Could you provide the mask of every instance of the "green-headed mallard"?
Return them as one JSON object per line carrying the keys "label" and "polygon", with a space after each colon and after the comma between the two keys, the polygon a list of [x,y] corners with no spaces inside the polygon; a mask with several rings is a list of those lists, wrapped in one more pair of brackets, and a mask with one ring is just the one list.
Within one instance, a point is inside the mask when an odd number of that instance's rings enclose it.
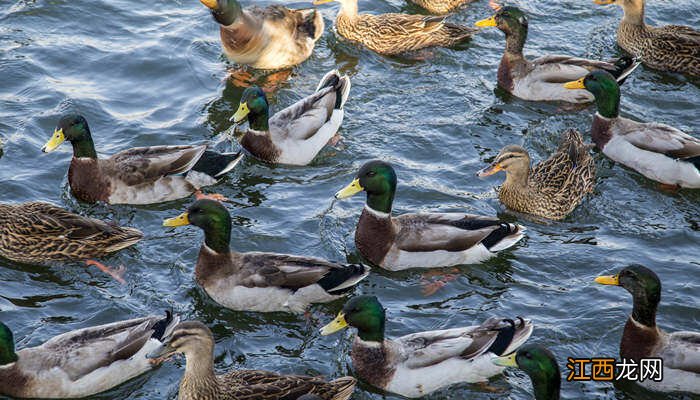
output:
{"label": "green-headed mallard", "polygon": [[448,14],[454,11],[459,7],[465,4],[470,3],[475,0],[407,0],[432,13],[441,15]]}
{"label": "green-headed mallard", "polygon": [[474,31],[470,28],[445,22],[445,17],[426,16],[392,13],[375,15],[358,13],[358,0],[314,0],[314,4],[318,5],[334,1],[339,1],[341,7],[336,19],[336,29],[340,35],[351,41],[359,43],[373,51],[386,55],[394,55],[418,50],[429,47],[448,47],[456,45],[470,38]]}
{"label": "green-headed mallard", "polygon": [[198,191],[201,187],[214,184],[237,164],[243,154],[219,153],[208,150],[205,145],[167,146],[139,147],[125,150],[105,159],[98,158],[87,121],[82,115],[66,114],[60,120],[54,133],[41,151],[51,152],[67,140],[73,145],[73,156],[68,173],[68,180],[74,196],[81,201],[92,203],[102,201],[111,204],[150,204],[174,200],[186,197]]}
{"label": "green-headed mallard", "polygon": [[530,168],[530,156],[522,146],[510,145],[503,148],[490,166],[479,172],[479,177],[488,176],[503,170],[506,174],[506,180],[498,191],[500,201],[514,211],[531,214],[550,219],[559,220],[565,218],[582,201],[586,194],[592,192],[595,184],[595,164],[580,134],[574,130],[568,130],[562,134],[562,138],[557,151],[547,159]]}
{"label": "green-headed mallard", "polygon": [[238,110],[231,119],[236,123],[241,123],[247,119],[249,123],[249,128],[240,139],[240,145],[257,158],[267,162],[296,165],[308,165],[337,132],[343,120],[344,114],[343,106],[347,100],[351,86],[349,79],[346,75],[342,76],[335,70],[326,74],[320,82],[315,93],[299,101],[270,117],[268,101],[263,90],[256,86],[248,88],[243,92]]}
{"label": "green-headed mallard", "polygon": [[650,379],[645,380],[641,385],[652,390],[668,392],[677,391],[700,394],[700,332],[681,331],[672,333],[663,332],[656,324],[656,315],[661,296],[661,281],[652,270],[640,265],[633,265],[622,269],[619,273],[613,276],[599,276],[595,280],[599,284],[621,286],[633,295],[633,310],[625,325],[620,344],[620,354],[621,358],[639,363],[643,358],[661,358],[663,362],[662,380],[658,382]]}
{"label": "green-headed mallard", "polygon": [[617,31],[617,43],[625,51],[641,59],[642,63],[651,68],[659,70],[684,73],[695,76],[700,76],[700,31],[687,26],[677,25],[671,25],[656,27],[646,25],[644,18],[645,0],[593,0],[599,5],[616,4],[623,8],[624,14]]}
{"label": "green-headed mallard", "polygon": [[578,90],[584,88],[596,97],[597,112],[594,116],[591,131],[592,140],[601,151],[611,159],[637,171],[648,178],[665,184],[689,188],[700,188],[700,140],[668,125],[657,123],[644,123],[625,118],[619,116],[620,89],[613,76],[603,71],[594,71],[584,78],[564,84],[566,88]]}
{"label": "green-headed mallard", "polygon": [[292,67],[303,62],[312,54],[316,41],[322,36],[324,25],[322,14],[314,9],[303,9],[293,10],[280,5],[271,5],[263,8],[254,6],[243,9],[237,0],[200,0],[211,12],[214,18],[220,25],[220,34],[224,53],[232,62],[251,66],[258,69],[279,69]]}
{"label": "green-headed mallard", "polygon": [[391,212],[397,181],[396,173],[390,164],[377,160],[366,163],[361,167],[355,178],[348,186],[336,193],[335,197],[341,199],[349,197],[363,191],[367,192],[367,199],[355,231],[355,245],[362,255],[374,264],[393,271],[415,268],[426,268],[441,267],[480,262],[494,256],[496,252],[511,247],[523,237],[524,227],[514,224],[510,224],[496,218],[460,213],[429,213],[407,214],[392,218]]}
{"label": "green-headed mallard", "polygon": [[358,264],[341,264],[329,262],[318,258],[281,254],[256,252],[241,253],[230,250],[231,222],[229,213],[221,203],[204,198],[192,204],[186,212],[177,217],[165,220],[163,225],[173,227],[187,225],[193,225],[203,229],[205,236],[205,240],[201,247],[195,270],[196,279],[213,300],[225,307],[235,310],[269,312],[275,311],[304,312],[311,303],[322,303],[337,299],[369,274],[369,268]]}
{"label": "green-headed mallard", "polygon": [[81,398],[106,391],[152,369],[159,364],[146,358],[147,354],[162,347],[161,341],[179,321],[179,317],[168,313],[163,317],[152,316],[85,328],[65,333],[54,337],[39,346],[16,351],[12,331],[0,321],[0,394],[20,398],[46,398],[54,399]]}
{"label": "green-headed mallard", "polygon": [[476,26],[483,27],[496,27],[506,35],[506,47],[497,72],[497,79],[499,86],[515,96],[525,100],[538,101],[564,101],[572,103],[583,103],[593,101],[593,96],[584,90],[572,91],[563,90],[561,83],[580,78],[595,69],[602,69],[610,71],[622,82],[640,63],[635,60],[625,57],[609,62],[574,57],[563,55],[547,55],[528,61],[523,54],[523,48],[527,37],[528,27],[528,20],[526,14],[516,7],[508,6],[500,9],[490,18],[476,22]]}
{"label": "green-headed mallard", "polygon": [[525,344],[514,352],[509,355],[496,358],[492,361],[497,365],[505,367],[515,367],[525,371],[532,381],[535,396],[535,400],[560,400],[561,375],[556,358],[552,352],[543,346],[539,345],[535,345]]}
{"label": "green-headed mallard", "polygon": [[385,310],[375,296],[357,296],[347,302],[335,320],[322,328],[321,335],[328,335],[352,325],[358,332],[351,349],[352,364],[356,375],[365,381],[383,390],[411,398],[424,396],[442,388],[461,382],[483,382],[505,369],[492,364],[492,359],[497,356],[513,352],[527,340],[532,332],[533,324],[519,317],[517,323],[509,319],[490,318],[480,325],[474,326],[414,333],[394,339],[385,339]]}
{"label": "green-headed mallard", "polygon": [[[357,381],[349,376],[327,382],[321,378],[296,375],[284,375],[262,370],[236,370],[215,376],[214,367],[214,339],[210,330],[199,321],[186,321],[177,325],[165,340],[165,346],[149,355],[152,358],[161,359],[177,353],[185,354],[186,361],[186,369],[179,386],[178,400],[239,400],[243,399],[268,400],[295,400],[306,394],[312,393],[324,400],[341,400],[350,399]],[[260,301],[268,300],[262,297]]]}
{"label": "green-headed mallard", "polygon": [[0,204],[0,256],[18,262],[40,264],[55,261],[76,261],[102,257],[130,246],[142,239],[143,235],[138,229],[117,226],[99,220],[78,215],[56,206],[41,201],[16,204]]}

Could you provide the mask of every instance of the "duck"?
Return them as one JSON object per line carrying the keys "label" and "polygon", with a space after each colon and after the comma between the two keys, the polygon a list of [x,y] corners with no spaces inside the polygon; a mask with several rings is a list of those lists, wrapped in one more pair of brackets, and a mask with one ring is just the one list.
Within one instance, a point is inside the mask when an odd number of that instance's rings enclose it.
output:
{"label": "duck", "polygon": [[155,368],[160,364],[156,361],[149,361],[145,355],[162,347],[162,340],[180,321],[179,317],[167,311],[165,316],[150,316],[122,321],[70,331],[54,337],[39,346],[16,350],[12,330],[0,321],[0,394],[17,398],[35,398],[60,399],[81,398],[104,392]]}
{"label": "duck", "polygon": [[379,160],[373,160],[365,163],[360,169],[351,183],[335,194],[335,199],[345,199],[363,191],[367,194],[366,203],[358,222],[355,234],[355,244],[360,253],[373,264],[391,271],[396,271],[414,268],[429,268],[444,267],[481,262],[492,257],[499,251],[509,248],[518,242],[524,235],[525,227],[509,223],[496,218],[462,213],[407,213],[394,218],[391,213],[397,183],[397,177],[394,169],[389,163]]}
{"label": "duck", "polygon": [[458,8],[466,4],[473,2],[475,0],[408,0],[412,3],[424,9],[433,14],[442,15],[448,14],[454,12]]}
{"label": "duck", "polygon": [[220,202],[208,199],[202,199],[195,202],[182,214],[164,221],[163,226],[170,227],[193,225],[203,230],[205,238],[200,250],[195,269],[195,278],[197,282],[215,302],[229,309],[241,311],[304,313],[312,303],[324,303],[338,299],[349,291],[359,282],[368,276],[370,268],[360,264],[340,264],[313,257],[261,252],[240,253],[230,249],[231,223],[230,214]]}
{"label": "duck", "polygon": [[364,295],[350,298],[335,319],[321,329],[321,335],[329,335],[350,326],[358,330],[352,345],[351,354],[352,366],[356,376],[377,388],[409,398],[421,397],[458,383],[486,382],[489,378],[502,372],[504,368],[493,364],[492,359],[498,356],[510,353],[521,346],[531,335],[533,328],[532,321],[519,318],[517,323],[510,319],[488,318],[482,325],[420,332],[393,339],[385,338],[385,310],[376,296]]}
{"label": "duck", "polygon": [[647,379],[640,383],[644,388],[662,392],[686,392],[700,394],[700,332],[684,331],[669,333],[662,330],[656,325],[656,316],[661,297],[662,284],[657,274],[645,266],[634,264],[621,269],[617,274],[609,276],[598,276],[594,282],[605,285],[620,286],[629,292],[633,299],[633,310],[624,327],[620,345],[620,357],[625,360],[633,360],[639,364],[642,359],[659,358],[663,360],[662,381]]}
{"label": "duck", "polygon": [[624,15],[618,27],[617,34],[617,44],[626,52],[640,58],[642,63],[646,66],[656,70],[681,73],[693,76],[700,76],[700,31],[687,26],[679,25],[670,25],[654,27],[646,24],[644,15],[645,5],[645,0],[594,0],[596,4],[603,5],[616,4],[623,9]]}
{"label": "duck", "polygon": [[100,258],[134,245],[143,238],[143,233],[138,229],[119,226],[73,213],[65,209],[46,202],[27,202],[15,204],[0,203],[0,256],[15,262],[31,264],[42,264],[50,262],[78,261],[93,258]]}
{"label": "duck", "polygon": [[355,378],[346,376],[328,382],[318,377],[295,375],[285,375],[263,370],[233,370],[220,375],[214,375],[214,339],[209,327],[198,321],[185,321],[178,324],[167,338],[163,346],[149,355],[150,359],[159,360],[177,354],[184,354],[186,361],[186,369],[179,386],[178,400],[237,400],[245,398],[259,400],[299,400],[305,395],[313,394],[324,400],[349,400],[356,384]]}
{"label": "duck", "polygon": [[324,24],[322,14],[314,9],[290,9],[280,5],[272,5],[265,7],[254,6],[245,8],[236,0],[200,0],[202,4],[208,8],[216,22],[220,25],[220,36],[224,53],[231,62],[249,66],[255,69],[270,70],[288,69],[302,63],[311,56],[316,43],[323,34]]}
{"label": "duck", "polygon": [[324,76],[313,94],[269,117],[269,103],[264,91],[256,86],[246,88],[242,95],[238,109],[231,119],[237,125],[247,120],[250,128],[243,132],[239,140],[242,147],[255,157],[269,163],[305,166],[309,164],[338,131],[344,118],[344,106],[348,98],[351,85],[349,77],[340,74],[337,70],[332,70]]}
{"label": "duck", "polygon": [[620,89],[614,77],[605,71],[593,71],[581,79],[564,84],[564,88],[576,90],[586,89],[595,96],[597,111],[594,116],[591,128],[592,141],[607,157],[636,171],[648,178],[670,187],[700,188],[700,140],[678,129],[665,124],[650,122],[639,122],[619,116]]}
{"label": "duck", "polygon": [[525,344],[509,355],[499,357],[492,360],[494,364],[504,367],[514,367],[523,370],[529,377],[533,386],[535,400],[560,400],[561,374],[555,355],[547,348],[541,345],[535,344]]}
{"label": "duck", "polygon": [[99,158],[97,154],[88,123],[84,116],[77,114],[65,114],[60,119],[52,136],[41,150],[45,153],[53,152],[66,140],[72,144],[73,154],[68,173],[68,180],[72,193],[78,200],[88,203],[94,203],[100,201],[110,204],[123,204],[142,205],[158,203],[180,199],[199,192],[201,187],[215,184],[222,176],[232,170],[242,157],[243,153],[218,153],[208,149],[205,145],[156,146],[131,148],[115,154],[108,158]]}
{"label": "duck", "polygon": [[478,173],[479,177],[489,176],[503,170],[506,175],[505,181],[498,191],[499,200],[511,210],[553,220],[562,220],[579,205],[587,194],[592,192],[595,186],[595,164],[581,135],[578,131],[571,129],[562,134],[558,149],[547,159],[539,163],[532,168],[529,153],[523,147],[516,145],[505,146],[490,165]]}
{"label": "duck", "polygon": [[561,101],[576,104],[589,103],[594,100],[593,96],[585,90],[571,91],[564,90],[561,86],[562,83],[583,77],[592,70],[599,69],[611,71],[621,83],[638,67],[639,61],[629,57],[624,57],[609,61],[600,61],[564,55],[546,55],[529,61],[523,54],[523,48],[527,38],[528,26],[528,19],[526,14],[517,7],[507,6],[500,8],[492,17],[475,22],[476,27],[496,27],[504,33],[506,38],[505,51],[498,68],[497,77],[498,85],[514,96],[529,101]]}
{"label": "duck", "polygon": [[314,0],[313,5],[319,5],[335,1],[339,2],[341,7],[336,19],[336,29],[339,34],[350,41],[358,43],[375,52],[384,55],[398,55],[404,53],[412,52],[431,47],[451,47],[466,41],[471,37],[475,30],[468,27],[445,22],[445,17],[402,14],[398,13],[375,14],[358,14],[358,0]]}

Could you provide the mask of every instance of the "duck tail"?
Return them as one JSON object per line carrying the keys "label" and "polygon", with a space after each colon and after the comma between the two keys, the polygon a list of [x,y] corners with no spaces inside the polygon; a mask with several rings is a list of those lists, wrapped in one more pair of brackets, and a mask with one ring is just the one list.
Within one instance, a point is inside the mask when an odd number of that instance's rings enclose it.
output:
{"label": "duck tail", "polygon": [[166,310],[164,318],[155,323],[152,329],[153,331],[152,337],[162,342],[165,338],[169,337],[173,330],[175,326],[179,324],[180,320],[180,315],[174,314],[170,310]]}
{"label": "duck tail", "polygon": [[108,252],[115,252],[120,250],[131,246],[140,241],[143,237],[143,233],[139,230],[135,228],[128,227],[124,227],[112,226],[112,228],[117,230],[117,234],[111,239],[114,239],[107,248]]}
{"label": "duck tail", "polygon": [[618,85],[622,85],[630,74],[641,64],[641,58],[635,57],[623,56],[616,60],[614,64],[614,70],[609,71],[616,79]]}
{"label": "duck tail", "polygon": [[329,271],[318,283],[321,287],[329,293],[336,295],[342,294],[346,292],[369,275],[371,268],[368,266],[361,264],[347,264],[339,267],[330,269]]}
{"label": "duck tail", "polygon": [[489,234],[481,243],[491,252],[497,252],[508,248],[514,245],[524,237],[525,227],[518,224],[505,223],[501,223],[499,227]]}
{"label": "duck tail", "polygon": [[295,10],[300,17],[297,23],[298,30],[310,38],[315,42],[322,36],[325,26],[321,12],[315,8],[307,8],[303,9],[299,9]]}
{"label": "duck tail", "polygon": [[588,155],[588,147],[584,144],[582,135],[576,129],[567,129],[561,136],[558,152],[567,153],[571,163],[575,166],[581,163]]}
{"label": "duck tail", "polygon": [[531,320],[526,320],[521,317],[517,317],[515,321],[511,319],[502,319],[494,326],[489,329],[498,331],[498,335],[487,351],[495,354],[499,356],[510,354],[526,342],[533,330],[533,325]]}
{"label": "duck tail", "polygon": [[325,74],[316,89],[317,92],[324,88],[329,87],[335,88],[337,96],[336,97],[335,109],[342,109],[348,98],[351,86],[350,78],[346,75],[341,76],[338,70],[332,70]]}
{"label": "duck tail", "polygon": [[333,386],[334,395],[330,398],[333,400],[345,400],[350,399],[356,385],[357,381],[354,377],[346,376],[333,380],[328,383]]}
{"label": "duck tail", "polygon": [[219,153],[214,151],[206,150],[194,166],[192,170],[202,173],[214,178],[218,178],[232,170],[242,158],[243,154],[242,152],[232,153]]}

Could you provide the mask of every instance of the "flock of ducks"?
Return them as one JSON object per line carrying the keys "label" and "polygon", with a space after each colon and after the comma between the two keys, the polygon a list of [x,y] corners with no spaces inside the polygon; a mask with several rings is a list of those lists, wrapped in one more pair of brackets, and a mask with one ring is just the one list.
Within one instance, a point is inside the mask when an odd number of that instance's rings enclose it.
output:
{"label": "flock of ducks", "polygon": [[[137,205],[159,203],[195,195],[197,199],[184,213],[162,222],[167,227],[193,225],[205,232],[194,273],[196,282],[222,307],[243,311],[304,313],[311,304],[330,302],[348,293],[371,272],[369,267],[295,255],[258,252],[241,253],[231,249],[231,218],[219,194],[203,194],[201,189],[215,184],[239,162],[244,153],[219,153],[202,145],[158,146],[127,149],[107,158],[99,158],[87,120],[79,114],[64,114],[42,151],[51,153],[67,140],[74,150],[67,177],[73,195],[82,202]],[[619,116],[620,86],[641,62],[650,68],[700,76],[700,32],[685,26],[650,27],[644,23],[644,0],[594,0],[599,4],[619,4],[625,12],[617,34],[618,45],[630,55],[606,62],[552,54],[528,61],[522,52],[527,37],[528,17],[517,7],[500,7],[492,17],[477,22],[476,27],[496,27],[505,34],[505,51],[497,72],[498,85],[517,97],[531,101],[595,102],[597,109],[590,132],[594,144],[606,156],[661,184],[700,189],[700,140],[668,125],[633,121]],[[17,350],[11,329],[0,321],[0,394],[21,398],[76,398],[103,392],[154,368],[177,352],[186,355],[186,368],[179,390],[179,399],[350,399],[357,381],[351,376],[333,380],[244,369],[216,375],[213,368],[214,340],[207,326],[170,314],[140,318],[63,333],[36,347]],[[510,366],[524,370],[532,379],[535,399],[559,399],[561,376],[554,354],[542,346],[525,344],[534,329],[532,321],[522,318],[487,318],[480,325],[416,333],[393,339],[385,337],[386,311],[376,296],[353,296],[320,334],[328,335],[350,326],[358,331],[350,352],[356,376],[377,388],[414,399],[459,382],[483,382]],[[349,184],[334,195],[338,200],[364,192],[367,198],[355,232],[356,248],[372,265],[392,271],[478,263],[519,242],[526,228],[491,217],[458,213],[423,213],[391,215],[398,178],[391,164],[376,159],[363,165]],[[274,164],[306,165],[338,134],[351,88],[350,78],[332,70],[322,78],[315,92],[272,116],[264,90],[254,86],[245,90],[232,120],[237,124],[248,123],[239,143],[253,157]],[[12,261],[34,264],[86,260],[121,280],[119,272],[92,260],[131,246],[144,237],[140,231],[81,216],[47,203],[34,202],[0,206],[0,255]],[[501,202],[513,211],[551,220],[564,219],[595,187],[595,164],[580,132],[564,131],[558,149],[547,159],[533,166],[526,149],[515,145],[506,146],[479,175],[506,174],[498,195]],[[320,13],[316,9],[292,10],[281,6],[243,7],[235,0],[201,0],[219,24],[224,52],[231,61],[259,69],[292,68],[310,56],[325,27]],[[665,333],[655,323],[662,288],[659,277],[647,267],[632,265],[613,276],[598,276],[597,283],[623,287],[633,295],[633,311],[625,326],[620,347],[622,358],[661,357],[664,361],[663,381],[642,384],[654,390],[700,393],[700,332]],[[335,24],[338,34],[375,52],[390,55],[437,46],[453,46],[470,38],[478,29],[448,23],[443,16],[359,13],[357,0],[336,0],[341,4]],[[413,0],[417,5],[437,14],[450,13],[470,0]]]}

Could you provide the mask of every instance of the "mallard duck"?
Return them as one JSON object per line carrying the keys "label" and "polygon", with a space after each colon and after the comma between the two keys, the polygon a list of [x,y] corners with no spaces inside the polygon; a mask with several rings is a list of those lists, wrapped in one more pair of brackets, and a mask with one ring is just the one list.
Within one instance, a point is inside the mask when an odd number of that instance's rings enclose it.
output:
{"label": "mallard duck", "polygon": [[474,30],[467,27],[445,22],[445,17],[415,15],[392,13],[375,15],[367,14],[358,14],[358,0],[314,0],[315,5],[338,1],[341,7],[336,19],[336,28],[338,33],[350,41],[357,42],[375,52],[386,55],[395,55],[418,50],[429,47],[450,47],[458,44],[470,38]]}
{"label": "mallard duck", "polygon": [[700,31],[687,26],[671,25],[656,27],[647,25],[644,20],[645,0],[593,0],[598,5],[616,4],[623,8],[624,14],[617,31],[617,43],[625,51],[641,59],[642,63],[651,68],[664,71],[678,72],[700,77]]}
{"label": "mallard duck", "polygon": [[214,18],[220,25],[220,33],[224,54],[233,62],[250,66],[257,69],[279,69],[292,67],[303,62],[312,54],[316,41],[321,37],[324,30],[324,23],[321,13],[313,9],[303,9],[293,10],[280,5],[271,5],[264,8],[255,6],[243,9],[237,0],[200,0],[211,12]]}
{"label": "mallard duck", "polygon": [[231,119],[238,124],[248,119],[250,129],[244,132],[240,140],[240,145],[257,158],[267,162],[296,165],[308,165],[326,144],[334,137],[343,121],[344,113],[343,107],[348,97],[351,86],[349,79],[346,75],[342,76],[335,70],[326,74],[318,85],[315,93],[299,101],[270,117],[269,116],[269,103],[262,89],[256,86],[250,87],[244,91],[237,111]]}
{"label": "mallard duck", "polygon": [[633,295],[633,310],[625,325],[620,344],[620,357],[627,360],[633,360],[638,363],[645,358],[661,358],[663,362],[663,379],[659,382],[649,379],[645,380],[641,385],[652,390],[668,392],[677,391],[700,394],[700,332],[681,331],[672,333],[663,332],[656,324],[656,315],[661,295],[661,282],[657,275],[650,269],[640,265],[633,265],[622,269],[619,273],[613,276],[600,276],[595,279],[598,284],[621,286]]}
{"label": "mallard duck", "polygon": [[411,2],[430,12],[430,13],[442,15],[451,13],[459,7],[465,4],[470,3],[475,0],[408,0]]}
{"label": "mallard duck", "polygon": [[47,398],[54,399],[81,398],[106,391],[156,367],[159,363],[150,361],[145,357],[149,352],[159,349],[162,345],[161,341],[179,321],[179,317],[168,312],[165,317],[152,316],[85,328],[65,333],[54,337],[39,346],[16,351],[12,332],[6,325],[0,322],[0,394],[17,398]]}
{"label": "mallard duck", "polygon": [[415,268],[425,268],[442,267],[480,262],[494,256],[496,252],[511,247],[523,237],[524,227],[514,224],[510,224],[496,218],[460,213],[430,213],[406,214],[393,218],[391,212],[397,181],[396,173],[390,164],[377,160],[366,163],[361,167],[354,180],[346,187],[335,194],[336,199],[344,199],[363,191],[367,193],[366,204],[358,222],[355,234],[355,245],[363,256],[374,264],[393,271]]}
{"label": "mallard duck", "polygon": [[29,202],[17,204],[0,204],[0,255],[10,260],[23,263],[40,264],[55,261],[73,261],[99,258],[133,245],[143,238],[143,234],[135,228],[122,227],[72,213],[62,208],[43,202]]}
{"label": "mallard duck", "polygon": [[90,203],[101,201],[111,204],[133,204],[137,205],[150,204],[180,199],[199,191],[201,187],[215,184],[220,177],[234,168],[243,155],[238,153],[218,153],[208,150],[205,145],[167,146],[139,147],[122,151],[106,159],[98,158],[87,121],[82,115],[66,114],[60,120],[54,133],[41,151],[47,153],[53,151],[67,140],[73,145],[73,156],[68,173],[68,179],[72,192],[77,199]]}
{"label": "mallard duck", "polygon": [[565,88],[578,90],[584,88],[596,97],[597,112],[594,116],[591,131],[592,140],[603,153],[613,160],[635,170],[650,179],[669,185],[691,188],[700,188],[700,140],[668,125],[657,123],[642,123],[619,116],[620,89],[613,76],[603,71],[594,71],[584,78],[564,84]]}
{"label": "mallard duck", "polygon": [[513,95],[525,100],[538,101],[564,101],[572,103],[584,103],[593,101],[593,96],[584,90],[572,91],[563,90],[561,83],[582,77],[594,69],[604,69],[614,74],[621,82],[639,65],[638,61],[628,57],[622,58],[608,62],[561,55],[546,55],[530,61],[523,54],[523,48],[527,37],[528,27],[528,20],[526,14],[516,7],[509,6],[500,8],[492,17],[476,22],[477,27],[496,27],[506,35],[506,44],[505,51],[499,66],[497,75],[498,85]]}
{"label": "mallard duck", "polygon": [[560,400],[561,374],[554,354],[544,346],[525,344],[514,352],[509,355],[496,358],[492,361],[497,365],[505,367],[515,367],[525,371],[532,381],[535,398],[537,400]]}
{"label": "mallard duck", "polygon": [[358,264],[341,264],[329,262],[318,258],[281,254],[256,252],[241,253],[230,250],[231,221],[229,213],[221,203],[207,199],[201,199],[192,204],[186,212],[174,218],[166,219],[162,225],[170,227],[193,225],[204,230],[205,240],[201,247],[195,270],[196,279],[213,300],[225,307],[235,310],[269,312],[275,311],[304,312],[311,303],[321,303],[336,300],[369,274],[369,268]]}
{"label": "mallard duck", "polygon": [[562,220],[580,204],[586,194],[592,192],[595,184],[595,164],[580,134],[574,130],[568,130],[563,134],[557,151],[547,159],[530,168],[530,156],[522,146],[510,145],[503,148],[490,166],[479,172],[480,177],[488,176],[505,170],[506,180],[498,192],[500,201],[514,211],[531,214],[549,219]]}
{"label": "mallard duck", "polygon": [[351,349],[351,358],[355,374],[363,380],[380,389],[411,398],[424,396],[442,388],[461,382],[473,383],[486,381],[490,377],[502,372],[503,368],[495,365],[491,361],[494,357],[512,352],[524,343],[532,332],[533,326],[531,322],[518,317],[518,324],[509,319],[490,318],[478,326],[474,326],[414,333],[394,339],[385,339],[385,310],[375,296],[358,296],[349,300],[335,319],[321,330],[321,335],[329,335],[350,326],[356,328],[358,332]]}
{"label": "mallard duck", "polygon": [[186,361],[185,373],[180,383],[178,400],[238,400],[243,399],[268,400],[296,400],[307,394],[312,393],[324,400],[341,400],[350,399],[357,381],[353,378],[348,376],[327,382],[320,378],[296,375],[284,375],[262,370],[234,370],[221,375],[215,375],[213,362],[215,342],[211,332],[205,325],[198,321],[187,321],[178,324],[167,338],[163,346],[149,355],[153,359],[163,359],[177,353],[185,354]]}

